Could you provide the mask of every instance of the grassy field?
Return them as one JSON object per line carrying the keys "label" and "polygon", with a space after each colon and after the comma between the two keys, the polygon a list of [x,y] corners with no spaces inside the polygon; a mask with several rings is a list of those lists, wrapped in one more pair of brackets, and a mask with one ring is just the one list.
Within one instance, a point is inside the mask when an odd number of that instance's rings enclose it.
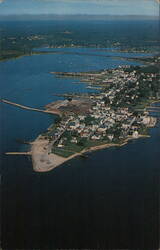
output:
{"label": "grassy field", "polygon": [[66,143],[68,144],[63,147],[64,148],[53,147],[52,152],[63,157],[68,157],[76,153],[78,153],[82,151],[85,147],[84,146],[80,146],[76,144],[72,143]]}
{"label": "grassy field", "polygon": [[66,158],[76,153],[80,153],[82,150],[91,148],[92,147],[101,145],[106,144],[109,142],[107,141],[101,141],[103,140],[95,141],[89,140],[84,144],[86,145],[82,146],[72,143],[69,143],[62,148],[59,148],[55,146],[54,148],[53,146],[52,153],[54,153],[58,155]]}
{"label": "grassy field", "polygon": [[52,150],[52,153],[56,154],[65,158],[66,158],[74,154],[76,152],[68,151],[63,148],[54,147]]}

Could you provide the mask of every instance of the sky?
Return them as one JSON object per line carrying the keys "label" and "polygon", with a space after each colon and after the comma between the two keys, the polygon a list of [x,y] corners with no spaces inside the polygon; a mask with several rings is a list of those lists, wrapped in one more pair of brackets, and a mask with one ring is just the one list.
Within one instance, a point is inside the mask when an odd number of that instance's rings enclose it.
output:
{"label": "sky", "polygon": [[159,2],[160,0],[0,0],[0,15],[8,15],[39,14],[43,14],[74,15],[79,14],[98,15],[140,15],[159,16],[159,6],[160,8]]}

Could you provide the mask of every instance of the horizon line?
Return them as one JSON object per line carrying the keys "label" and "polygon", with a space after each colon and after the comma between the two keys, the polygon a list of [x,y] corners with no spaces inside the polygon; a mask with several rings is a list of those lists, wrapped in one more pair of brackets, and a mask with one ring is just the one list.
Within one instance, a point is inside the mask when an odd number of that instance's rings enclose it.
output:
{"label": "horizon line", "polygon": [[115,19],[113,18],[118,19],[118,18],[121,19],[131,18],[133,19],[137,18],[144,19],[160,19],[160,16],[158,15],[122,15],[98,14],[31,14],[28,13],[24,14],[8,14],[0,15],[0,20],[14,19],[13,18],[20,20],[27,18],[36,19],[51,19],[55,18],[60,19],[69,18],[73,18],[77,19],[82,17],[91,18],[96,18]]}

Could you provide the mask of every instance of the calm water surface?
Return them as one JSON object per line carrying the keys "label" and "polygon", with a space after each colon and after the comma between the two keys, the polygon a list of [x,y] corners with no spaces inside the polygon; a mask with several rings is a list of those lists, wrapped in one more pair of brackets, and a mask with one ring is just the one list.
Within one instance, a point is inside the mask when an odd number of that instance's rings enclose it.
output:
{"label": "calm water surface", "polygon": [[[3,155],[1,163],[2,189],[2,249],[55,249],[59,248],[68,249],[138,249],[151,250],[158,249],[159,223],[158,205],[159,191],[159,179],[160,125],[151,130],[151,138],[134,141],[119,149],[113,148],[91,153],[87,159],[76,158],[50,172],[41,174],[33,172],[30,158],[21,156],[7,157]],[[125,64],[138,64],[138,63],[98,56],[93,56],[93,52],[86,49],[81,51],[92,55],[77,55],[78,49],[71,49],[76,52],[70,55],[63,54],[41,55],[27,57],[0,63],[0,71],[1,97],[20,103],[36,107],[42,107],[46,104],[57,99],[53,94],[71,92],[88,92],[84,83],[75,84],[72,79],[58,79],[48,72],[53,71],[78,71],[97,70],[105,68],[111,68]],[[46,129],[54,120],[53,116],[21,110],[1,103],[0,110],[1,152],[25,150],[23,146],[15,142],[17,138],[31,140]]]}

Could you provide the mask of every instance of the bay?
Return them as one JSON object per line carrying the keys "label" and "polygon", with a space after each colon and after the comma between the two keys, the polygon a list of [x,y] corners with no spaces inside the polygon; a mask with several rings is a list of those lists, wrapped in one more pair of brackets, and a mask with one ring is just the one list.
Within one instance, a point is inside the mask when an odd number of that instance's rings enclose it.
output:
{"label": "bay", "polygon": [[[141,249],[148,250],[157,249],[158,243],[158,227],[159,168],[160,128],[159,125],[151,130],[151,137],[134,141],[119,149],[112,148],[91,153],[87,159],[76,158],[52,171],[47,173],[35,173],[32,169],[31,159],[27,157],[17,156],[12,157],[3,155],[1,160],[2,204],[2,243],[3,249],[91,249]],[[54,94],[60,94],[68,92],[88,92],[85,83],[74,84],[72,79],[57,78],[49,72],[54,71],[83,71],[98,70],[106,68],[112,68],[126,64],[139,65],[138,62],[117,59],[97,55],[106,55],[112,52],[104,52],[93,49],[71,48],[72,54],[54,54],[27,56],[21,58],[0,63],[0,73],[1,97],[22,104],[40,108],[49,103],[58,99]],[[1,103],[0,111],[1,137],[1,153],[8,151],[17,151],[25,149],[15,141],[18,137],[26,140],[33,140],[38,134],[43,132],[54,120],[54,116],[21,110]],[[119,56],[115,51],[112,55]]]}

